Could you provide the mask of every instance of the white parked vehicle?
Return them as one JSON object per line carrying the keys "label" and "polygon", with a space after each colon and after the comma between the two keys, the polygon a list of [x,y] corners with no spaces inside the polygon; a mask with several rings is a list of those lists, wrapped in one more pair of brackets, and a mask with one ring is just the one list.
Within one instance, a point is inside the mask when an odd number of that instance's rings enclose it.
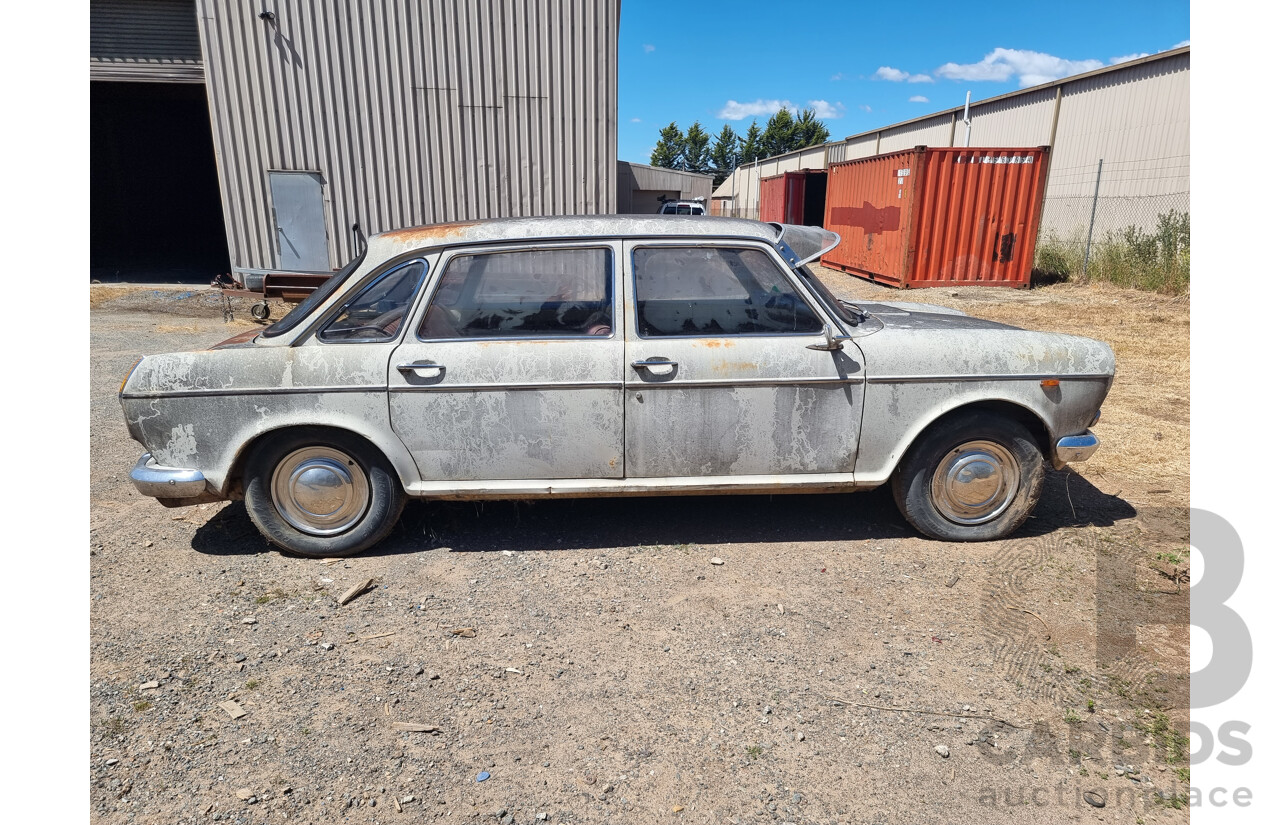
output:
{"label": "white parked vehicle", "polygon": [[392,231],[370,238],[366,251],[278,322],[205,351],[147,356],[127,376],[119,394],[130,434],[146,451],[131,474],[137,489],[169,506],[243,497],[251,519],[274,544],[307,556],[359,553],[391,531],[408,496],[458,499],[871,489],[889,482],[904,516],[926,536],[961,541],[1001,538],[1020,526],[1040,497],[1046,464],[1086,459],[1098,444],[1090,428],[1113,381],[1114,357],[1107,344],[1076,336],[1026,331],[939,307],[895,302],[854,305],[836,299],[804,265],[840,241],[823,229],[722,218],[604,216],[497,220]]}

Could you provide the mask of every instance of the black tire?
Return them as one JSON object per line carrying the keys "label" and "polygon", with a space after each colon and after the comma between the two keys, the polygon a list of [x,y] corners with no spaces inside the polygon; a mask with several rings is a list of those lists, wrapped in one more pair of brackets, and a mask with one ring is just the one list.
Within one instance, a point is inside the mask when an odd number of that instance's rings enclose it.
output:
{"label": "black tire", "polygon": [[1021,526],[1039,500],[1045,475],[1045,460],[1033,436],[1023,424],[1002,415],[972,410],[947,417],[931,426],[911,447],[892,475],[891,486],[896,503],[907,521],[925,536],[948,541],[984,541],[1004,538]]}
{"label": "black tire", "polygon": [[384,456],[364,439],[349,433],[319,428],[300,428],[266,436],[247,459],[244,477],[245,505],[252,521],[269,541],[285,550],[308,557],[339,557],[357,554],[377,544],[391,532],[403,509],[406,497],[399,478]]}
{"label": "black tire", "polygon": [[265,301],[261,301],[253,304],[250,309],[251,314],[255,319],[262,320],[268,320],[271,312],[269,304]]}

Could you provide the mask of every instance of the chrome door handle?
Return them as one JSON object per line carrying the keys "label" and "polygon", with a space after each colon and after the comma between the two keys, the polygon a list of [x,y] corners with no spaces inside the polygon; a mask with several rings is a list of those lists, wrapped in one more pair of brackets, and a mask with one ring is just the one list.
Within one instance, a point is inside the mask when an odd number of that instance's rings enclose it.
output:
{"label": "chrome door handle", "polygon": [[424,377],[435,377],[443,374],[446,369],[444,365],[428,362],[414,362],[416,363],[403,364],[397,365],[396,369],[402,372],[425,373]]}
{"label": "chrome door handle", "polygon": [[647,369],[652,375],[659,376],[663,376],[672,374],[678,366],[678,362],[665,359],[648,359],[632,362],[631,366],[636,370]]}

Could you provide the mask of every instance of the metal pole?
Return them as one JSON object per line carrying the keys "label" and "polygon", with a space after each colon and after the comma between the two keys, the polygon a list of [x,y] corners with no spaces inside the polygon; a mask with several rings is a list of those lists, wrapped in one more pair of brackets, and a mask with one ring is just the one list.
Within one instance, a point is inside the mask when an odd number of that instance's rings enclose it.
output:
{"label": "metal pole", "polygon": [[1103,161],[1101,158],[1098,163],[1098,168],[1092,205],[1090,221],[1087,238],[1083,269],[1083,276],[1087,281],[1088,277],[1088,271],[1087,267],[1091,249],[1091,244],[1096,214],[1096,208],[1098,199]]}
{"label": "metal pole", "polygon": [[968,148],[970,144],[971,121],[969,112],[971,92],[967,91],[966,94],[966,101],[963,119],[966,129],[964,147]]}

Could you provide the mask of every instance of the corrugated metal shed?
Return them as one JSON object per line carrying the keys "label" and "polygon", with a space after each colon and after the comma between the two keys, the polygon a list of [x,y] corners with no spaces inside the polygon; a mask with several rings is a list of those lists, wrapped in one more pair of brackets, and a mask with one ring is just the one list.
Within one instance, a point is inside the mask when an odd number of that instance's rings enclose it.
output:
{"label": "corrugated metal shed", "polygon": [[513,0],[453,0],[438,3],[380,0],[319,3],[279,0],[272,5],[274,20],[259,19],[259,6],[231,0],[199,0],[200,29],[231,260],[236,269],[277,267],[279,258],[269,183],[270,171],[313,172],[322,182],[331,267],[355,254],[354,222],[368,233],[427,223],[506,216],[609,213],[615,212],[618,1],[570,0],[536,3]]}
{"label": "corrugated metal shed", "polygon": [[90,79],[101,81],[182,82],[203,82],[204,75],[195,0],[90,0]]}
{"label": "corrugated metal shed", "polygon": [[[1097,214],[1096,235],[1131,225],[1150,226],[1161,210],[1185,207],[1190,189],[1190,47],[1184,47],[972,103],[970,145],[974,147],[1049,145],[1052,149],[1042,230],[1070,237],[1088,223],[1099,158],[1105,161],[1100,194],[1114,206]],[[855,135],[825,146],[828,164],[920,146],[945,147],[964,146],[963,105]],[[740,167],[714,194],[732,199],[728,214],[752,216],[758,212],[758,180],[799,167],[790,164],[791,154]],[[1126,209],[1125,198],[1135,201]]]}
{"label": "corrugated metal shed", "polygon": [[712,176],[672,169],[651,166],[623,161],[619,161],[617,183],[617,214],[656,214],[662,205],[659,196],[684,200],[702,198],[709,206],[713,180]]}

